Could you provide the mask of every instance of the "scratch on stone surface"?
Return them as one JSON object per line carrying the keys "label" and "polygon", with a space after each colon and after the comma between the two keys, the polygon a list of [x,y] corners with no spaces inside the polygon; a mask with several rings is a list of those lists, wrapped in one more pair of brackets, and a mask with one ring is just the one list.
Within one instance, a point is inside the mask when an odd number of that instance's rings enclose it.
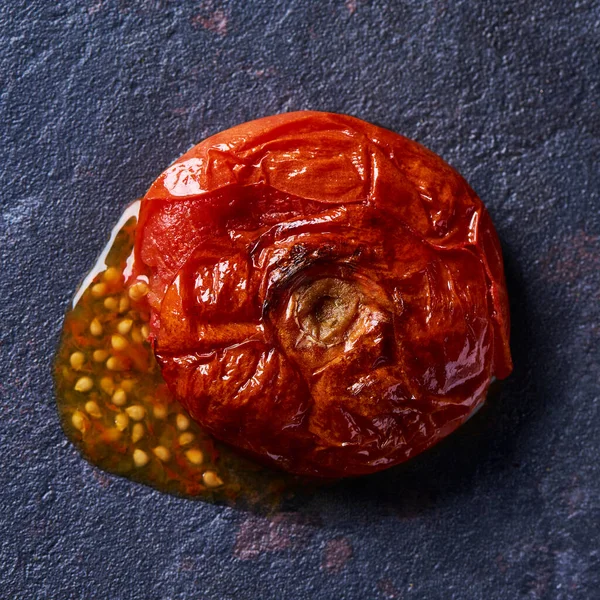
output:
{"label": "scratch on stone surface", "polygon": [[570,519],[584,513],[583,508],[586,507],[587,501],[587,494],[586,490],[578,487],[570,491],[567,495],[566,499],[569,513],[567,518]]}
{"label": "scratch on stone surface", "polygon": [[282,513],[270,518],[265,518],[252,515],[245,519],[237,531],[233,554],[241,560],[249,560],[254,559],[265,553],[285,550],[291,548],[304,547],[310,539],[315,524],[305,517],[292,513]]}
{"label": "scratch on stone surface", "polygon": [[349,540],[345,537],[340,537],[330,540],[328,540],[325,546],[323,557],[322,566],[324,569],[332,573],[340,573],[351,558],[353,554],[353,549]]}
{"label": "scratch on stone surface", "polygon": [[281,26],[287,19],[294,9],[291,7],[289,7],[280,19],[277,21],[276,26],[277,27]]}
{"label": "scratch on stone surface", "polygon": [[227,35],[229,16],[225,9],[219,7],[215,7],[213,1],[207,1],[200,4],[201,12],[191,17],[191,22],[192,26],[197,27],[199,26],[222,37]]}

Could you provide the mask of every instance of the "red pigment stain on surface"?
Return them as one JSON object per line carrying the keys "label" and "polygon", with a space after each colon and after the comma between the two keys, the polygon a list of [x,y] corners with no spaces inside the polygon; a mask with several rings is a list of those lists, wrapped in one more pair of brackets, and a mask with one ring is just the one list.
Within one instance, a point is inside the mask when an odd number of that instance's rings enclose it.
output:
{"label": "red pigment stain on surface", "polygon": [[598,272],[600,268],[600,237],[587,234],[583,231],[578,231],[571,237],[555,245],[541,258],[541,266],[545,276],[551,281],[557,283],[576,283],[587,275]]}
{"label": "red pigment stain on surface", "polygon": [[92,474],[101,487],[105,489],[111,485],[111,478],[103,472],[96,469],[92,469]]}
{"label": "red pigment stain on surface", "polygon": [[350,541],[346,538],[342,537],[340,538],[336,538],[328,541],[325,546],[322,564],[323,568],[330,572],[335,573],[341,572],[354,553]]}
{"label": "red pigment stain on surface", "polygon": [[186,557],[182,559],[182,560],[179,567],[179,570],[183,572],[191,572],[198,568],[196,561],[192,558],[190,557]]}
{"label": "red pigment stain on surface", "polygon": [[345,5],[347,9],[351,15],[354,14],[357,9],[358,5],[358,0],[346,0]]}
{"label": "red pigment stain on surface", "polygon": [[222,36],[227,35],[228,19],[228,14],[223,8],[217,7],[215,9],[213,2],[203,2],[200,6],[202,12],[192,17],[191,22],[192,26],[196,27],[200,26],[207,30]]}
{"label": "red pigment stain on surface", "polygon": [[566,506],[568,513],[567,519],[571,519],[577,516],[585,514],[589,503],[589,495],[586,489],[581,487],[579,484],[579,477],[576,475],[571,478],[570,483],[561,495],[563,502]]}
{"label": "red pigment stain on surface", "polygon": [[256,69],[250,68],[246,70],[249,75],[258,78],[267,78],[276,75],[276,70],[273,66],[261,69]]}
{"label": "red pigment stain on surface", "polygon": [[282,513],[270,518],[251,516],[241,523],[237,533],[233,552],[236,557],[242,560],[248,560],[256,558],[264,553],[286,550],[290,548],[296,548],[305,546],[312,534],[314,523],[310,523],[307,519],[299,515]]}
{"label": "red pigment stain on surface", "polygon": [[378,582],[377,587],[381,592],[384,598],[391,600],[402,598],[401,594],[394,585],[390,579],[383,579]]}
{"label": "red pigment stain on surface", "polygon": [[360,6],[368,3],[368,0],[345,0],[345,6],[351,16],[355,13]]}
{"label": "red pigment stain on surface", "polygon": [[497,566],[500,571],[500,572],[504,574],[508,570],[508,566],[502,554],[498,554],[496,558],[496,562]]}
{"label": "red pigment stain on surface", "polygon": [[89,15],[93,15],[103,9],[105,4],[105,0],[100,0],[89,6],[87,10]]}

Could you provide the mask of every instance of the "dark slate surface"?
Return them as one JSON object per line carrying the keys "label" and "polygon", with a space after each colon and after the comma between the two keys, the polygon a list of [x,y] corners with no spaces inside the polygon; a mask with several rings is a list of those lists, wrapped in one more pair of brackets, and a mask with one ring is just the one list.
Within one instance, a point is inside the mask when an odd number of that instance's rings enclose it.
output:
{"label": "dark slate surface", "polygon": [[[2,193],[0,327],[0,598],[173,599],[600,599],[600,500],[599,363],[600,212],[598,76],[600,5],[592,0],[380,2],[363,0],[271,2],[89,0],[0,2],[0,189]],[[415,138],[443,156],[466,176],[490,208],[504,245],[512,303],[515,372],[486,407],[458,433],[409,465],[308,497],[299,509],[270,517],[174,498],[102,473],[82,460],[60,430],[52,394],[51,362],[65,308],[124,206],[145,191],[155,176],[185,149],[209,134],[250,118],[303,108],[348,112]]]}

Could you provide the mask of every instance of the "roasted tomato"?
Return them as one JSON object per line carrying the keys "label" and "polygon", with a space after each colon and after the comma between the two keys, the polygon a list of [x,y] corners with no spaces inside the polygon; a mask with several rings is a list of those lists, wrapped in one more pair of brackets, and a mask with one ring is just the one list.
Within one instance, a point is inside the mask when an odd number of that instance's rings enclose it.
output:
{"label": "roasted tomato", "polygon": [[181,157],[156,180],[143,200],[136,240],[135,274],[148,277],[154,351],[171,391],[197,421],[218,438],[263,461],[297,474],[336,477],[370,473],[409,459],[459,427],[484,400],[492,377],[505,378],[510,372],[509,317],[500,246],[487,210],[463,178],[439,157],[409,139],[352,117],[318,112],[296,112],[248,122],[208,138]]}

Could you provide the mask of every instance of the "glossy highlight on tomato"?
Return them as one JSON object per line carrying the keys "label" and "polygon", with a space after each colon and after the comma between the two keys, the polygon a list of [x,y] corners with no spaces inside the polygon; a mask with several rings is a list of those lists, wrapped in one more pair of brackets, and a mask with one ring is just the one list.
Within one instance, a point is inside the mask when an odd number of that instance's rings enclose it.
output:
{"label": "glossy highlight on tomato", "polygon": [[459,427],[484,400],[492,377],[505,378],[512,369],[509,346],[509,315],[501,251],[489,214],[465,180],[438,156],[407,138],[349,116],[315,112],[296,112],[248,122],[206,139],[181,157],[158,178],[143,199],[136,236],[134,275],[148,282],[151,338],[155,355],[171,392],[193,417],[215,437],[264,462],[297,474],[325,477],[342,477],[373,472],[410,459]]}

